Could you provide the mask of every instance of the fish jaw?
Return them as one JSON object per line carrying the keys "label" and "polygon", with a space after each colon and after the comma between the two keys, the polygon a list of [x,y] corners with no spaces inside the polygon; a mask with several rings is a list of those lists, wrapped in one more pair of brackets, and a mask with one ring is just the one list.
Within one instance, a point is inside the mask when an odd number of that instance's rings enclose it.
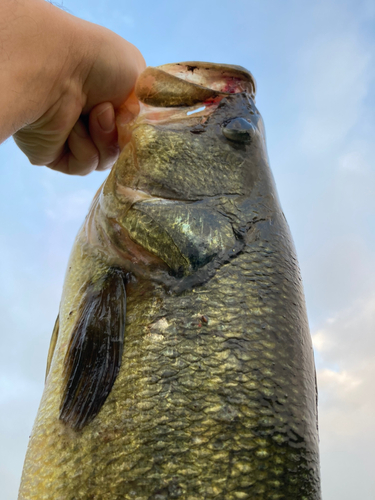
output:
{"label": "fish jaw", "polygon": [[208,103],[214,101],[218,98],[234,93],[247,92],[254,100],[256,89],[255,81],[250,72],[241,67],[237,66],[197,62],[185,62],[187,63],[167,64],[156,68],[148,67],[140,76],[136,84],[135,93],[140,101],[159,107],[188,106],[203,102]]}

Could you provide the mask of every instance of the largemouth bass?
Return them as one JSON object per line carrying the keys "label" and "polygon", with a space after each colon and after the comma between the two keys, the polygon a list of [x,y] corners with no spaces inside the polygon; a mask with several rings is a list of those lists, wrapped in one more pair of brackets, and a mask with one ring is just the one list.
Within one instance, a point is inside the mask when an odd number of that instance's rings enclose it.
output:
{"label": "largemouth bass", "polygon": [[293,243],[276,192],[268,161],[263,122],[255,104],[255,82],[249,71],[236,66],[191,62],[146,69],[137,82],[134,96],[122,107],[118,124],[123,151],[95,198],[71,253],[58,318],[54,329],[48,358],[46,385],[28,448],[19,495],[21,500],[155,500],[178,499],[320,500],[320,494],[315,371],[301,279]]}

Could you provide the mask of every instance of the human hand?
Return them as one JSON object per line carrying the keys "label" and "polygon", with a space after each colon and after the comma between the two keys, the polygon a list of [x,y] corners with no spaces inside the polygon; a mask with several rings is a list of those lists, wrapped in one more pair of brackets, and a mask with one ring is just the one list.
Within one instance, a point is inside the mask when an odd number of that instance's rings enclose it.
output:
{"label": "human hand", "polygon": [[[33,165],[45,165],[55,170],[70,174],[84,175],[96,169],[100,171],[111,166],[118,156],[117,130],[115,124],[115,110],[127,99],[139,74],[145,68],[145,62],[138,49],[114,33],[102,27],[74,17],[46,2],[38,0],[28,0],[22,5],[23,9],[31,8],[28,14],[34,22],[27,25],[28,37],[20,43],[21,58],[17,57],[17,50],[12,50],[17,62],[24,80],[15,84],[19,100],[11,110],[16,113],[15,122],[18,129],[12,137]],[[32,67],[27,59],[33,49]],[[25,32],[26,27],[17,25],[17,30]],[[27,42],[32,40],[32,47],[27,49]]]}

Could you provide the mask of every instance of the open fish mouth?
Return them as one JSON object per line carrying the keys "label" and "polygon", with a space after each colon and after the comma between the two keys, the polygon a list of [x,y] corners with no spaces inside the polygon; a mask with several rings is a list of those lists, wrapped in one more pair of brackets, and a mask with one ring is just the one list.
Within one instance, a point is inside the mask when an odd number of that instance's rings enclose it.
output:
{"label": "open fish mouth", "polygon": [[[132,132],[142,123],[159,123],[199,118],[200,122],[204,123],[208,116],[213,113],[223,98],[236,93],[247,93],[255,102],[256,83],[252,73],[240,66],[200,62],[184,62],[182,63],[173,63],[155,67],[149,67],[142,73],[137,82],[134,92],[118,111],[117,118],[117,124],[119,132],[119,142],[121,149],[130,141]],[[133,125],[134,118],[138,118]]]}
{"label": "open fish mouth", "polygon": [[[253,149],[256,156],[260,151],[256,144],[262,139],[261,118],[254,102],[256,87],[255,81],[250,72],[239,66],[197,62],[183,62],[148,68],[140,75],[133,93],[118,112],[117,120],[119,143],[123,151],[119,160],[125,162],[121,177],[117,176],[117,184],[142,191],[152,196],[173,200],[197,201],[224,193],[228,195],[244,195],[254,186],[255,176],[250,163],[244,162],[246,151]],[[113,193],[121,203],[124,198],[113,182]],[[220,176],[215,174],[219,164],[221,172]],[[234,175],[236,182],[227,182]]]}

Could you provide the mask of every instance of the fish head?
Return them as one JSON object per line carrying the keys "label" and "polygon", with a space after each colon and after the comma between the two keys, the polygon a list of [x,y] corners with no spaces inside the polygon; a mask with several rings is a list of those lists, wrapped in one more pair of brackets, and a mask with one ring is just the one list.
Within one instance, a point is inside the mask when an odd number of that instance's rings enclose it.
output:
{"label": "fish head", "polygon": [[[121,192],[129,193],[129,188],[152,196],[168,199],[194,201],[225,194],[249,195],[262,169],[262,164],[267,162],[263,121],[255,104],[255,82],[251,73],[239,66],[191,62],[166,65],[155,68],[147,68],[138,80],[132,100],[121,109],[118,117],[119,139],[123,149],[112,175],[116,178],[115,187],[121,199]],[[135,119],[128,121],[132,114],[138,102],[139,113]]]}
{"label": "fish head", "polygon": [[[126,251],[126,260],[138,263],[143,259],[146,264],[155,262],[148,255],[156,255],[176,273],[188,274],[210,262],[229,248],[233,253],[239,232],[247,230],[251,221],[262,218],[266,199],[275,200],[273,180],[268,164],[263,121],[255,103],[256,84],[251,73],[242,67],[222,64],[191,62],[172,64],[146,69],[139,77],[134,92],[118,113],[117,122],[122,152],[98,197],[99,216],[97,217],[116,250]],[[129,258],[129,247],[134,244],[138,245]]]}

